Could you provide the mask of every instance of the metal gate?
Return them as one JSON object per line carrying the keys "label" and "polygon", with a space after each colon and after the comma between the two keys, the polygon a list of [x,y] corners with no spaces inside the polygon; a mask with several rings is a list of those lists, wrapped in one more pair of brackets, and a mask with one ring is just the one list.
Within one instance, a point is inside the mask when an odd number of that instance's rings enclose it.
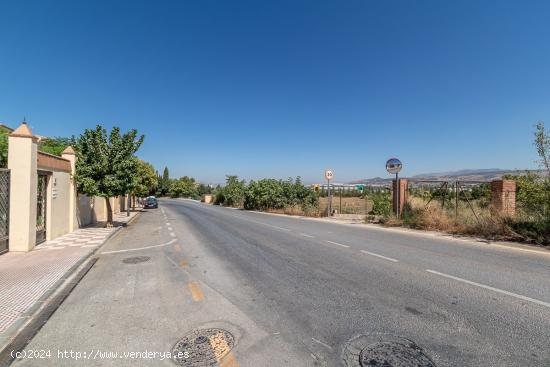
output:
{"label": "metal gate", "polygon": [[7,169],[0,169],[0,254],[8,251],[9,235],[9,202],[10,180],[10,171]]}
{"label": "metal gate", "polygon": [[44,173],[40,172],[38,173],[37,202],[36,232],[36,244],[43,243],[46,239],[46,215],[47,195],[47,191],[48,175]]}

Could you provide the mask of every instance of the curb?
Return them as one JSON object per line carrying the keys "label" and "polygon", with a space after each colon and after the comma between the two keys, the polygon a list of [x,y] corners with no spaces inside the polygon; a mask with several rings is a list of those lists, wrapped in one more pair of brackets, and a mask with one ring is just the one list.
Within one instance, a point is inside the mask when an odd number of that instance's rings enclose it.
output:
{"label": "curb", "polygon": [[[107,236],[102,244],[78,261],[56,282],[23,314],[6,330],[1,334],[8,334],[0,340],[0,367],[8,366],[15,360],[11,355],[11,351],[21,351],[55,312],[76,286],[94,265],[99,258],[94,256],[101,249],[115,236],[135,220],[143,211],[138,211],[128,222],[118,227],[111,233]],[[81,270],[75,274],[78,269]]]}

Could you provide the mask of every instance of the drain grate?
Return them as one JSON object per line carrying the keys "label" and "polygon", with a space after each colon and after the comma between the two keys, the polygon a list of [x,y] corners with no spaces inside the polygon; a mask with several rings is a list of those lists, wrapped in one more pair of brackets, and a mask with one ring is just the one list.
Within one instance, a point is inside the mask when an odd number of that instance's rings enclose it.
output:
{"label": "drain grate", "polygon": [[175,344],[172,350],[173,360],[177,365],[187,367],[202,367],[217,366],[219,360],[225,356],[234,347],[235,343],[233,335],[227,330],[216,328],[209,328],[207,329],[198,329],[185,336]]}
{"label": "drain grate", "polygon": [[374,366],[381,367],[435,367],[435,365],[428,356],[424,353],[422,349],[412,342],[409,342],[405,344],[390,341],[388,342],[380,342],[369,345],[362,350],[360,356],[360,362],[362,367]]}
{"label": "drain grate", "polygon": [[128,264],[135,264],[148,261],[149,259],[150,261],[150,257],[144,256],[138,256],[136,257],[129,257],[122,260],[123,263]]}

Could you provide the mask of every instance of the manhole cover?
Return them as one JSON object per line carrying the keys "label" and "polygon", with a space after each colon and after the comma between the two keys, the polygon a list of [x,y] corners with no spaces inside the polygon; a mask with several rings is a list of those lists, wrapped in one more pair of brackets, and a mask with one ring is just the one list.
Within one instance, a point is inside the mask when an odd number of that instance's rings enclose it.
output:
{"label": "manhole cover", "polygon": [[144,256],[138,256],[136,257],[129,257],[122,260],[123,263],[130,264],[135,264],[148,261],[149,259],[150,261],[150,257]]}
{"label": "manhole cover", "polygon": [[185,336],[175,344],[172,350],[173,361],[180,366],[205,367],[218,365],[218,360],[227,354],[234,346],[235,341],[233,336],[229,331],[217,328],[210,328],[206,329],[198,329]]}
{"label": "manhole cover", "polygon": [[360,360],[361,366],[366,367],[374,366],[381,367],[435,367],[435,365],[428,356],[424,353],[422,349],[412,342],[403,343],[392,341],[382,341],[368,345],[360,352]]}

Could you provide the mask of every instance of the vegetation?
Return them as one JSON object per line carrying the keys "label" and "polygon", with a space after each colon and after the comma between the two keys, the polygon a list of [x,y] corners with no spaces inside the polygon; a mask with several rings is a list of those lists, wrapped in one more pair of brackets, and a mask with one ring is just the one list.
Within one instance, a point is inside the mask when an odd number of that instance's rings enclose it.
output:
{"label": "vegetation", "polygon": [[513,230],[523,238],[533,241],[540,244],[550,245],[550,133],[545,128],[544,123],[539,122],[536,127],[534,144],[538,154],[541,168],[545,171],[545,175],[538,175],[529,173],[524,176],[507,177],[516,180],[517,188],[516,196],[517,216],[509,224]]}
{"label": "vegetation", "polygon": [[198,186],[194,178],[189,177],[185,176],[179,179],[170,181],[170,186],[169,193],[171,197],[175,198],[179,197],[190,198],[197,198],[199,195]]}
{"label": "vegetation", "polygon": [[7,167],[8,159],[8,135],[9,135],[6,130],[0,129],[0,167],[5,168],[3,167]]}
{"label": "vegetation", "polygon": [[490,187],[486,184],[466,188],[458,194],[459,206],[456,210],[453,198],[456,194],[449,188],[439,188],[427,191],[414,189],[410,191],[410,197],[401,218],[398,220],[389,213],[385,214],[383,222],[389,225],[404,225],[414,228],[445,231],[452,233],[471,234],[485,237],[529,241],[544,245],[550,245],[550,134],[545,128],[543,123],[537,123],[534,142],[539,158],[540,165],[544,173],[527,172],[523,175],[507,175],[502,178],[516,180],[516,212],[514,216],[503,215],[492,210],[490,203]]}
{"label": "vegetation", "polygon": [[73,138],[57,137],[52,138],[45,138],[41,140],[38,145],[38,150],[52,155],[61,156],[62,152],[69,146],[74,145],[75,141],[74,136]]}
{"label": "vegetation", "polygon": [[138,197],[146,197],[155,193],[157,189],[158,185],[158,178],[155,171],[153,166],[149,163],[142,160],[136,158],[136,174],[134,178],[133,188],[131,194]]}
{"label": "vegetation", "polygon": [[215,204],[243,208],[250,210],[275,211],[290,212],[304,214],[310,214],[317,211],[319,204],[319,195],[312,189],[304,186],[299,177],[294,180],[290,178],[286,180],[264,179],[256,181],[252,181],[247,185],[244,180],[239,180],[237,176],[227,176],[226,183],[224,187],[217,188],[215,192]]}
{"label": "vegetation", "polygon": [[244,204],[245,195],[246,191],[246,184],[244,180],[239,181],[238,176],[232,175],[227,175],[226,178],[226,185],[223,187],[218,189],[215,194],[215,204],[241,208]]}
{"label": "vegetation", "polygon": [[384,190],[380,191],[372,192],[369,196],[373,202],[373,206],[371,214],[376,215],[388,216],[391,214],[392,206],[391,192]]}
{"label": "vegetation", "polygon": [[[75,141],[74,138],[54,137],[56,138],[45,138],[41,140],[38,144],[38,150],[46,153],[61,156],[61,154],[68,146],[73,145]],[[8,138],[9,134],[6,130],[0,129],[0,167],[7,167],[8,159]]]}
{"label": "vegetation", "polygon": [[170,190],[170,184],[171,184],[169,175],[169,171],[167,167],[165,167],[163,171],[163,172],[162,176],[158,176],[158,181],[159,183],[158,188],[157,195],[162,197],[168,195]]}
{"label": "vegetation", "polygon": [[98,125],[95,129],[86,129],[83,134],[78,137],[75,145],[77,156],[76,171],[75,178],[79,192],[92,196],[104,197],[107,209],[107,225],[112,227],[113,219],[109,198],[130,193],[135,187],[138,164],[135,154],[144,140],[144,135],[137,137],[137,130],[133,129],[122,135],[119,128],[114,127],[109,134],[102,126]]}

